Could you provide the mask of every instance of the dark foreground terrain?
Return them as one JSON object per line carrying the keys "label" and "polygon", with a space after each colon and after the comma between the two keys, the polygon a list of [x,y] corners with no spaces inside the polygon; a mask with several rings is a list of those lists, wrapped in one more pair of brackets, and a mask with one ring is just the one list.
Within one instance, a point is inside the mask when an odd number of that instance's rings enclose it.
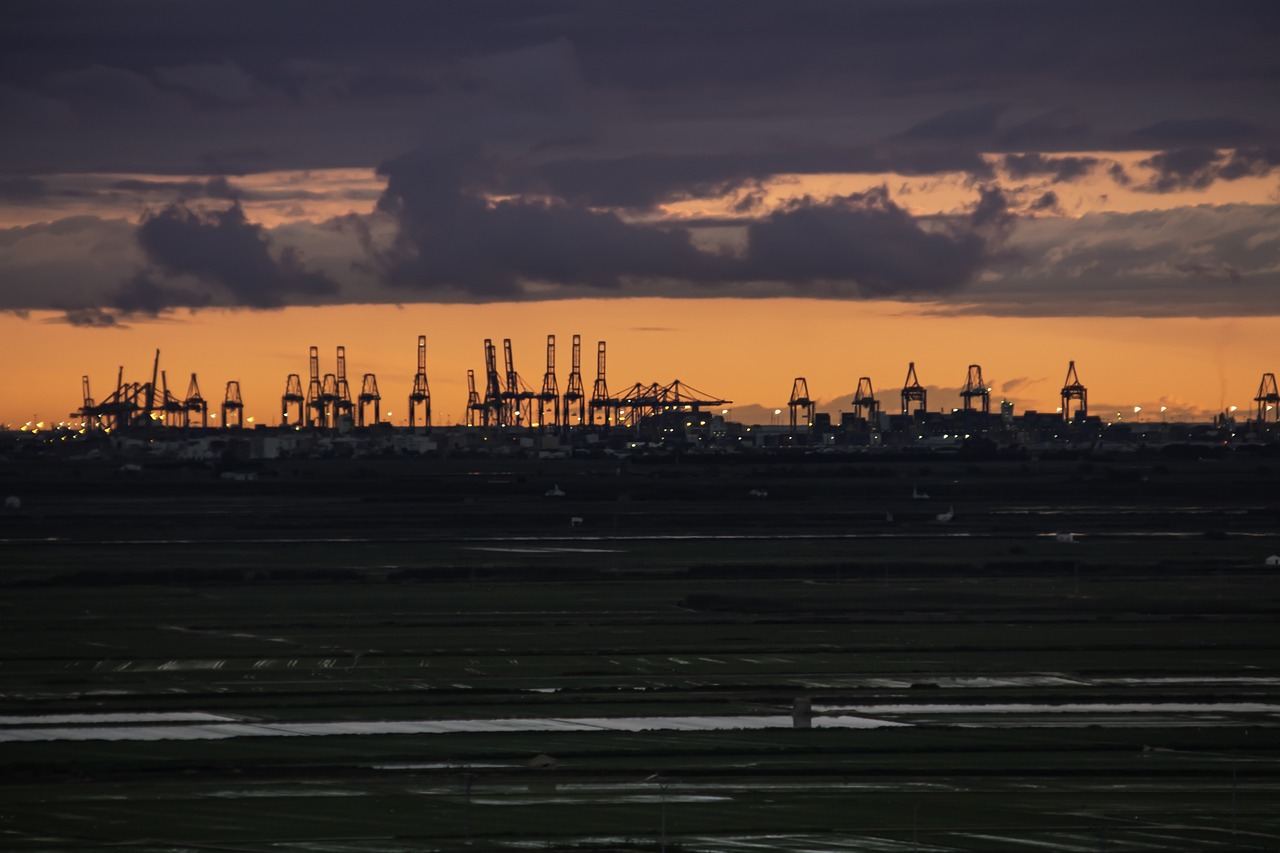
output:
{"label": "dark foreground terrain", "polygon": [[1205,459],[1155,453],[1118,459],[1007,460],[797,456],[742,460],[323,460],[277,463],[252,482],[226,481],[198,466],[121,471],[116,463],[8,462],[3,488],[23,501],[0,516],[0,848],[20,850],[503,850],[1086,851],[1280,850],[1280,569],[1264,562],[1280,550],[1280,460],[1238,453]]}

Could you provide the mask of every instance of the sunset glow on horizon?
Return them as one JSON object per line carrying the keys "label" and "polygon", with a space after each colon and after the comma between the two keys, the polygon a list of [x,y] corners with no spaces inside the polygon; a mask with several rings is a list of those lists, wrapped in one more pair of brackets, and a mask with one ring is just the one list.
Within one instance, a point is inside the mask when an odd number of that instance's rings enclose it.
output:
{"label": "sunset glow on horizon", "polygon": [[[573,335],[583,335],[583,377],[592,382],[596,341],[608,341],[610,389],[677,379],[734,402],[731,418],[765,423],[801,375],[827,412],[847,410],[859,377],[870,376],[885,411],[894,411],[908,362],[914,362],[935,410],[951,407],[971,362],[1017,410],[1055,411],[1068,360],[1075,360],[1095,412],[1205,420],[1232,406],[1249,412],[1262,374],[1278,370],[1273,340],[1280,309],[1280,129],[1274,113],[1275,18],[1266,4],[1239,2],[1220,12],[1196,4],[1014,5],[997,2],[809,5],[803,15],[769,4],[741,4],[727,29],[709,3],[652,10],[628,6],[491,4],[483,12],[403,5],[368,13],[340,4],[295,27],[293,3],[249,7],[263,40],[251,43],[219,23],[236,17],[236,3],[154,8],[145,38],[133,11],[106,14],[75,2],[22,6],[7,40],[0,94],[18,129],[0,141],[0,350],[13,365],[0,394],[0,424],[65,420],[78,406],[82,374],[99,399],[112,391],[121,364],[127,381],[147,381],[156,348],[172,390],[197,373],[204,398],[220,402],[226,381],[237,380],[256,424],[277,423],[285,376],[307,371],[307,347],[317,345],[329,373],[336,345],[347,347],[350,379],[375,372],[385,401],[405,398],[413,379],[416,335],[428,335],[428,371],[437,423],[463,422],[466,369],[483,372],[482,340],[511,338],[524,382],[541,383],[547,334],[554,334],[562,389]],[[401,423],[405,406],[383,403]]]}

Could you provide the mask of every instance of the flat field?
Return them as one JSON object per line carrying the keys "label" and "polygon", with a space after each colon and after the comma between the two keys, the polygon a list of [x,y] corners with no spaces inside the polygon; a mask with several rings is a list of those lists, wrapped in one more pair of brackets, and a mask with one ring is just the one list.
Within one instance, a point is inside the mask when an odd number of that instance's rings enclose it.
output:
{"label": "flat field", "polygon": [[1086,851],[1280,851],[1280,568],[1264,565],[1280,548],[1280,459],[1242,452],[1195,460],[1153,453],[1106,459],[770,456],[766,458],[537,460],[413,459],[281,461],[250,482],[228,482],[201,468],[11,459],[0,487],[24,502],[0,516],[0,844],[12,850],[428,851],[483,850]]}

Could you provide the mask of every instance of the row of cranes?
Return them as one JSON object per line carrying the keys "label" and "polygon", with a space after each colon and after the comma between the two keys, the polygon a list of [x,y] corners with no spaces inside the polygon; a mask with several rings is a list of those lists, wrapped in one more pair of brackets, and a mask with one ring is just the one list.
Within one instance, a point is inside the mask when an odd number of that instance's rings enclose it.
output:
{"label": "row of cranes", "polygon": [[[1079,378],[1074,360],[1070,360],[1060,393],[1062,402],[1059,411],[1063,420],[1068,422],[1082,420],[1088,416],[1088,390]],[[960,413],[978,412],[989,415],[991,387],[986,384],[979,364],[969,364],[966,379],[959,393],[961,404]],[[1280,423],[1280,390],[1274,373],[1263,373],[1258,391],[1253,399],[1256,404],[1255,422],[1261,426]],[[790,426],[793,433],[802,425],[810,428],[814,425],[816,402],[811,396],[804,376],[794,379],[788,405],[790,412]],[[921,417],[927,410],[927,390],[919,383],[914,362],[910,362],[901,393],[901,415]],[[875,398],[870,377],[859,377],[853,400],[854,415],[858,420],[873,421],[880,410],[879,401]]]}
{"label": "row of cranes", "polygon": [[495,343],[485,338],[485,391],[482,397],[478,389],[474,369],[467,372],[466,426],[492,426],[566,430],[574,426],[637,427],[665,419],[675,422],[678,417],[725,405],[732,401],[712,398],[677,379],[665,385],[636,383],[617,395],[610,395],[606,375],[606,342],[598,341],[596,375],[589,395],[586,390],[581,368],[581,335],[572,337],[571,366],[564,393],[560,393],[556,370],[556,343],[554,335],[547,335],[546,368],[539,391],[534,391],[521,377],[515,366],[511,339],[503,339],[504,371],[499,374]]}
{"label": "row of cranes", "polygon": [[[961,401],[961,412],[989,414],[991,387],[985,382],[980,364],[970,364],[967,369],[966,380],[959,393]],[[1081,419],[1087,416],[1087,389],[1079,380],[1073,359],[1069,364],[1061,394],[1061,412],[1064,420]],[[797,377],[794,381],[788,404],[791,431],[795,432],[801,424],[810,429],[815,423],[816,400],[810,395],[805,377]],[[919,382],[914,362],[910,362],[901,392],[901,415],[922,417],[927,410],[927,389]],[[875,395],[870,377],[862,376],[858,380],[852,403],[855,419],[867,422],[873,421],[880,412],[880,404]],[[1274,376],[1271,388],[1275,387]]]}
{"label": "row of cranes", "polygon": [[[503,370],[499,372],[496,347],[491,339],[484,339],[485,377],[483,397],[478,390],[475,370],[467,370],[466,426],[471,427],[507,427],[567,430],[572,426],[635,426],[670,420],[673,429],[680,419],[732,402],[711,397],[678,380],[665,385],[636,383],[611,396],[606,379],[606,343],[598,341],[596,377],[588,394],[581,371],[581,335],[573,335],[570,373],[562,394],[557,377],[555,335],[547,335],[545,371],[538,391],[529,386],[516,370],[511,339],[503,339]],[[82,408],[71,416],[80,418],[87,429],[164,426],[185,428],[210,426],[209,402],[202,396],[196,374],[192,372],[185,396],[180,397],[170,390],[156,350],[150,382],[125,383],[121,366],[114,391],[98,404],[91,395],[89,376],[82,376]],[[282,426],[327,428],[364,427],[381,423],[381,398],[375,373],[363,373],[359,393],[353,396],[347,376],[345,346],[336,347],[336,371],[321,375],[318,347],[309,350],[308,388],[304,391],[300,374],[289,373],[281,400]],[[426,371],[426,335],[417,340],[417,366],[408,400],[410,429],[432,427],[431,394]],[[1061,390],[1061,417],[1069,422],[1088,416],[1088,392],[1071,360]],[[979,364],[970,364],[960,393],[962,412],[990,413],[990,391]],[[788,403],[791,430],[814,427],[816,404],[804,377],[796,377]],[[1280,393],[1274,373],[1264,373],[1255,398],[1257,424],[1280,424]],[[911,361],[900,394],[902,415],[921,417],[927,410],[927,393]],[[869,376],[859,377],[852,401],[855,419],[872,423],[881,411]],[[227,381],[220,411],[223,428],[244,427],[244,405],[238,380]]]}
{"label": "row of cranes", "polygon": [[[281,422],[282,426],[334,428],[346,425],[365,426],[368,408],[372,406],[373,416],[370,424],[377,424],[381,418],[380,406],[381,398],[375,373],[365,373],[362,378],[360,394],[353,400],[347,375],[345,347],[340,345],[336,349],[336,372],[320,375],[318,347],[312,346],[309,351],[309,383],[304,394],[300,374],[292,373],[287,376],[285,391],[281,399]],[[429,424],[429,391],[425,391],[425,335],[419,338],[419,372],[423,380]],[[411,420],[415,408],[411,401]]]}
{"label": "row of cranes", "polygon": [[[191,426],[208,427],[210,418],[209,403],[201,393],[196,372],[191,374],[185,397],[179,397],[170,390],[167,381],[167,372],[159,368],[160,352],[157,348],[150,381],[125,383],[122,365],[119,369],[115,390],[99,403],[94,401],[88,375],[82,376],[82,407],[70,416],[81,419],[85,429],[110,431],[127,427],[150,427],[158,425],[186,428]],[[221,421],[224,426],[242,427],[244,407],[238,380],[227,381],[221,408]]]}
{"label": "row of cranes", "polygon": [[[668,416],[693,414],[732,402],[711,397],[678,380],[665,385],[636,383],[617,395],[610,395],[606,377],[606,342],[598,341],[596,375],[589,394],[582,375],[581,335],[573,335],[570,373],[562,394],[557,374],[555,335],[546,336],[546,367],[538,390],[525,381],[517,369],[511,338],[503,339],[501,368],[494,340],[485,338],[483,394],[475,370],[468,369],[465,426],[562,430],[585,426],[638,426]],[[353,399],[346,372],[345,347],[337,346],[335,372],[321,375],[318,349],[312,346],[309,355],[309,382],[304,392],[301,374],[289,374],[281,401],[282,426],[327,428],[364,427],[381,422],[381,398],[375,374],[363,374],[360,394]],[[418,336],[417,368],[408,400],[410,429],[432,429],[432,400],[426,368],[426,335]]]}

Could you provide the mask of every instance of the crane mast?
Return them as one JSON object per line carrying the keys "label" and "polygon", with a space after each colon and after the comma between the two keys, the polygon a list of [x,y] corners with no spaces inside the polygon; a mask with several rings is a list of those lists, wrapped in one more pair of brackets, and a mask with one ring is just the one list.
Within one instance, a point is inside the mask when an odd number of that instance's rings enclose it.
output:
{"label": "crane mast", "polygon": [[467,369],[467,384],[468,394],[465,412],[465,423],[467,427],[476,427],[476,413],[479,412],[482,420],[484,416],[484,407],[477,392],[474,369]]}
{"label": "crane mast", "polygon": [[334,426],[337,426],[340,420],[349,425],[352,416],[354,405],[347,376],[346,366],[345,347],[338,345],[336,354],[337,364],[336,385],[333,402],[333,414]]}
{"label": "crane mast", "polygon": [[484,339],[486,373],[486,390],[483,402],[482,426],[500,425],[502,421],[503,403],[503,394],[501,381],[497,370],[496,349],[491,339]]}
{"label": "crane mast", "polygon": [[316,425],[317,419],[323,426],[325,410],[325,404],[323,400],[323,388],[320,377],[319,368],[318,348],[312,345],[309,350],[309,382],[305,400],[306,412],[305,422],[308,427]]}
{"label": "crane mast", "polygon": [[546,428],[545,418],[546,406],[550,405],[554,426],[558,428],[560,424],[560,413],[558,384],[555,372],[555,335],[547,335],[547,355],[546,370],[543,380],[541,390],[537,397],[538,403],[538,410],[537,425]]}
{"label": "crane mast", "polygon": [[572,424],[570,414],[576,403],[577,411],[577,424],[582,425],[585,421],[585,389],[581,373],[581,335],[575,334],[572,338],[571,372],[568,378],[567,385],[563,398],[563,415],[562,424],[566,431]]}
{"label": "crane mast", "polygon": [[595,425],[597,409],[603,409],[604,417],[604,424],[608,426],[612,425],[612,402],[609,396],[606,379],[606,341],[599,341],[597,352],[597,371],[589,404],[590,416],[590,424]]}
{"label": "crane mast", "polygon": [[426,370],[426,335],[419,335],[417,342],[417,370],[414,377],[412,389],[409,398],[409,425],[411,430],[416,427],[417,410],[421,408],[423,412],[423,427],[429,431],[431,427],[431,401],[429,385]]}

